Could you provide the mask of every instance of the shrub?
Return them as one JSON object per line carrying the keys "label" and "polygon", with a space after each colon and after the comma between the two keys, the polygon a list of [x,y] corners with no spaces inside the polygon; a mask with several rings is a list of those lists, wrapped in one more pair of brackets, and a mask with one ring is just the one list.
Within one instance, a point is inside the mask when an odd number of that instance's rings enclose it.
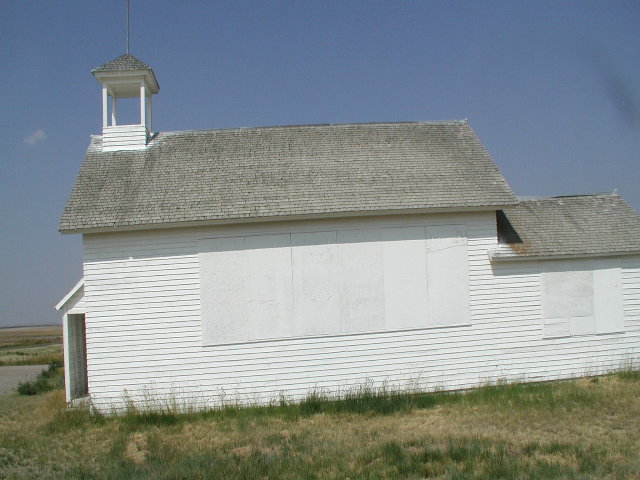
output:
{"label": "shrub", "polygon": [[63,379],[62,362],[58,360],[52,360],[47,369],[42,371],[34,381],[20,383],[17,388],[17,392],[21,395],[34,395],[63,387]]}

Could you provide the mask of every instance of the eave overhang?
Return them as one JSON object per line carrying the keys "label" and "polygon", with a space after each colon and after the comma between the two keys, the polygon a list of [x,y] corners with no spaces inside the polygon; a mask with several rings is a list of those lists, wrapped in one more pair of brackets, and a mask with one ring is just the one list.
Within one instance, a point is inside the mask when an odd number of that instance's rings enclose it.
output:
{"label": "eave overhang", "polygon": [[493,212],[513,204],[496,205],[475,207],[454,207],[387,210],[378,210],[322,213],[257,217],[249,217],[205,220],[169,223],[121,225],[117,226],[106,226],[71,229],[59,229],[60,234],[79,234],[129,232],[134,231],[200,227],[245,224],[328,219],[385,216],[416,215],[452,213],[483,212]]}

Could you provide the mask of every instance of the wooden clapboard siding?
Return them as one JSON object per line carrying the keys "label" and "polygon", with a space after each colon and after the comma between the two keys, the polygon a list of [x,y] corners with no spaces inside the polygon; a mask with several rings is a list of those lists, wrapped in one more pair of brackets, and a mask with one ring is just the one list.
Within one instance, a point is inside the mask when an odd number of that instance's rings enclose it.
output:
{"label": "wooden clapboard siding", "polygon": [[112,151],[132,149],[141,149],[146,146],[148,137],[148,131],[145,125],[119,125],[117,126],[109,126],[103,127],[103,151]]}
{"label": "wooden clapboard siding", "polygon": [[[183,404],[202,406],[228,401],[270,401],[282,395],[299,399],[315,388],[342,392],[364,382],[404,388],[467,388],[500,379],[546,380],[600,372],[619,366],[624,356],[637,355],[640,341],[640,258],[624,259],[623,290],[627,333],[543,339],[539,263],[534,261],[491,264],[487,251],[496,245],[495,217],[492,212],[479,213],[333,220],[182,229],[128,233],[86,235],[84,240],[87,349],[90,391],[95,406],[106,409],[121,405],[124,397],[140,402],[171,399]],[[465,224],[468,232],[470,317],[466,325],[397,331],[260,341],[203,347],[201,331],[198,240],[224,236],[389,226],[442,225]]]}
{"label": "wooden clapboard siding", "polygon": [[623,257],[622,263],[623,269],[622,281],[623,285],[623,301],[625,317],[625,327],[627,331],[640,331],[640,256]]}

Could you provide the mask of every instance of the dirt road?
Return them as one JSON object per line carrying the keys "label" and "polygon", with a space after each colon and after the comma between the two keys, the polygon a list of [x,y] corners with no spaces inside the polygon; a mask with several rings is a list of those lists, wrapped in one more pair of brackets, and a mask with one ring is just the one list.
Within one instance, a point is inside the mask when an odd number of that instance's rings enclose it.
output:
{"label": "dirt road", "polygon": [[8,393],[15,389],[19,383],[33,380],[37,377],[39,373],[48,368],[48,365],[29,365],[25,366],[6,366],[0,367],[0,395]]}

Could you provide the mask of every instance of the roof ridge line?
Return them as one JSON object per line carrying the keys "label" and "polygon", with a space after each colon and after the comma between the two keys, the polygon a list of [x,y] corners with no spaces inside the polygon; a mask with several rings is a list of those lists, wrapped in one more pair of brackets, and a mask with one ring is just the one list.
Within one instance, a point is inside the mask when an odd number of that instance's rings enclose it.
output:
{"label": "roof ridge line", "polygon": [[157,133],[161,134],[194,133],[205,133],[222,131],[245,130],[289,129],[298,128],[332,127],[336,128],[343,127],[370,126],[380,126],[387,125],[391,126],[398,125],[414,125],[418,126],[439,125],[463,125],[468,124],[467,120],[448,120],[444,121],[399,121],[383,122],[341,123],[296,124],[259,126],[247,127],[236,127],[222,128],[200,129],[172,130]]}
{"label": "roof ridge line", "polygon": [[612,191],[607,191],[590,193],[576,194],[557,195],[551,196],[517,196],[517,200],[520,202],[540,201],[567,198],[591,197],[612,196],[620,196],[616,188]]}

